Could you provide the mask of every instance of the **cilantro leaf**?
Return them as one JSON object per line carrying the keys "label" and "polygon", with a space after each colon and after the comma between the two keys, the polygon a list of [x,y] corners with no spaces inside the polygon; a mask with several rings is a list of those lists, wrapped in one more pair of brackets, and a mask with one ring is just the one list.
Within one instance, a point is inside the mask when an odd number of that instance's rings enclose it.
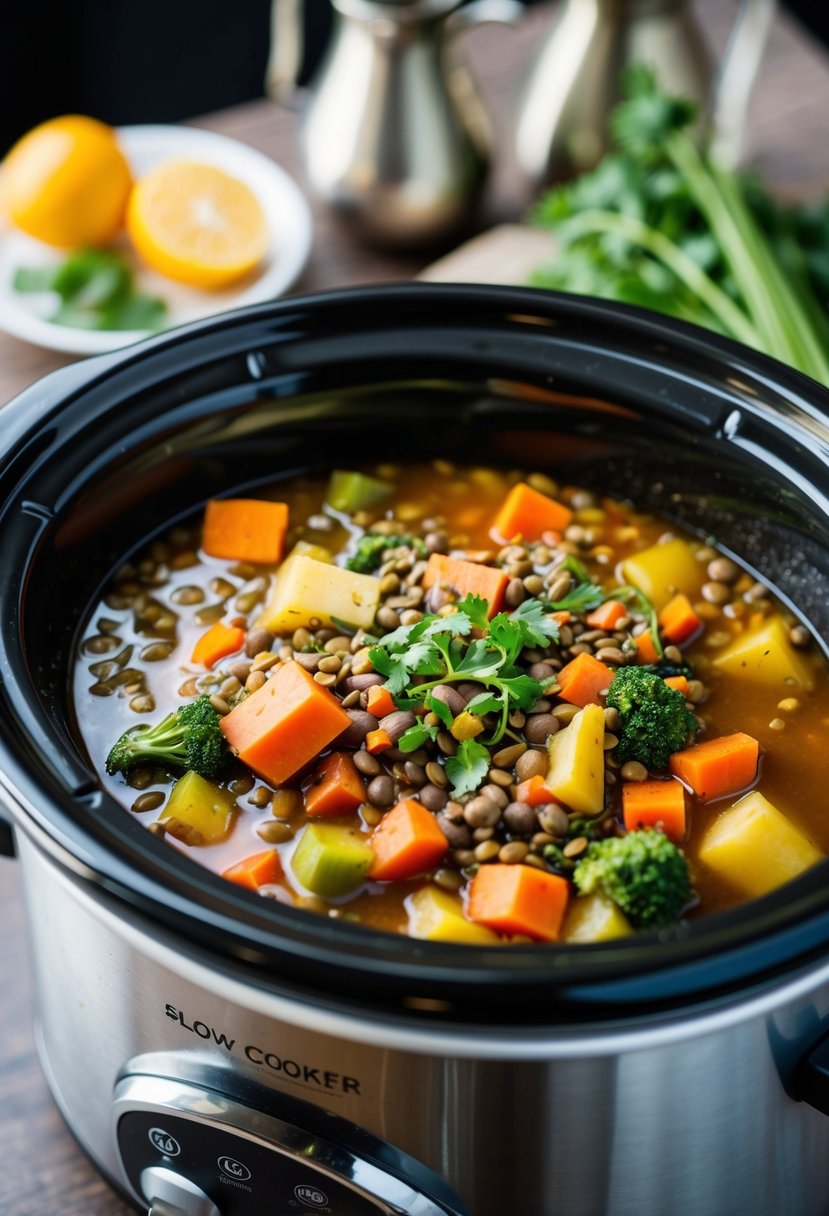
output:
{"label": "cilantro leaf", "polygon": [[503,653],[504,663],[509,667],[513,667],[525,644],[525,634],[520,624],[511,620],[507,613],[499,613],[493,619],[490,625],[489,637],[494,644],[500,648]]}
{"label": "cilantro leaf", "polygon": [[369,651],[369,657],[376,671],[386,677],[385,685],[393,696],[403,692],[410,682],[410,674],[406,666],[404,656],[400,654],[390,654],[378,646]]}
{"label": "cilantro leaf", "polygon": [[[557,632],[556,624],[546,614],[546,602],[538,601],[513,616],[500,612],[491,623],[486,621],[487,603],[482,597],[466,596],[459,610],[445,615],[427,614],[413,626],[401,627],[379,640],[368,655],[400,707],[415,711],[424,706],[436,714],[443,728],[452,728],[453,716],[446,705],[432,697],[432,690],[441,683],[475,681],[484,686],[472,704],[472,713],[499,715],[485,742],[495,744],[504,736],[511,711],[529,708],[542,696],[544,686],[516,668],[516,660],[524,646],[545,643]],[[429,737],[413,726],[412,749]],[[482,636],[469,637],[473,629]]]}
{"label": "cilantro leaf", "polygon": [[485,598],[473,594],[469,594],[457,604],[458,611],[464,613],[476,628],[486,630],[489,623],[489,603]]}
{"label": "cilantro leaf", "polygon": [[503,707],[502,699],[489,692],[482,692],[470,700],[466,707],[466,712],[479,716],[492,712],[501,712]]}
{"label": "cilantro leaf", "polygon": [[526,600],[510,614],[509,620],[519,625],[522,631],[523,645],[545,648],[559,639],[559,624],[549,615],[550,605],[545,601],[535,598]]}
{"label": "cilantro leaf", "polygon": [[445,764],[445,771],[452,784],[451,793],[455,798],[473,792],[481,785],[489,769],[490,763],[490,756],[486,747],[473,739],[467,739],[460,743],[455,756],[447,757]]}
{"label": "cilantro leaf", "polygon": [[407,669],[414,674],[439,674],[443,669],[444,660],[439,648],[429,641],[419,640],[409,647],[405,654],[404,662]]}
{"label": "cilantro leaf", "polygon": [[495,674],[503,661],[502,655],[490,647],[485,639],[476,639],[468,647],[462,659],[455,669],[456,674],[468,676],[477,679],[481,679]]}
{"label": "cilantro leaf", "polygon": [[454,720],[452,713],[447,704],[436,697],[427,694],[426,701],[427,708],[436,714],[442,724],[446,729],[450,729]]}
{"label": "cilantro leaf", "polygon": [[434,741],[440,728],[436,726],[428,726],[420,721],[406,730],[400,737],[397,743],[398,750],[406,753],[415,751],[429,741]]}
{"label": "cilantro leaf", "polygon": [[510,699],[510,710],[514,709],[529,710],[542,695],[544,690],[540,683],[528,675],[523,674],[502,680],[502,684]]}
{"label": "cilantro leaf", "polygon": [[445,616],[435,616],[431,618],[423,633],[424,637],[432,638],[441,633],[449,633],[459,636],[466,636],[472,631],[473,623],[469,615],[464,611],[459,609]]}
{"label": "cilantro leaf", "polygon": [[580,583],[565,596],[551,605],[555,611],[568,611],[576,615],[591,611],[600,605],[607,597],[602,588],[590,581]]}

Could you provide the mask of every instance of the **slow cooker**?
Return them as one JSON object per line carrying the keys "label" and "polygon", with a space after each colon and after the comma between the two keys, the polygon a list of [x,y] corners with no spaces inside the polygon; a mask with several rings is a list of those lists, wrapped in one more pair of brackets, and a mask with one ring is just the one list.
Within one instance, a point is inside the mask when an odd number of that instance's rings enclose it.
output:
{"label": "slow cooker", "polygon": [[360,289],[292,299],[226,315],[58,372],[32,387],[3,410],[0,446],[0,699],[0,787],[8,824],[4,839],[21,865],[36,986],[39,1051],[55,1100],[84,1149],[119,1192],[152,1216],[495,1216],[565,1212],[570,1216],[816,1216],[829,1212],[829,873],[826,862],[768,898],[679,928],[608,945],[478,948],[421,942],[294,910],[224,882],[146,832],[104,792],[78,738],[69,693],[74,647],[85,613],[114,568],[140,543],[230,487],[252,491],[284,472],[386,458],[532,465],[655,508],[739,555],[824,640],[829,634],[829,392],[791,370],[714,335],[642,311],[531,290],[407,285]]}

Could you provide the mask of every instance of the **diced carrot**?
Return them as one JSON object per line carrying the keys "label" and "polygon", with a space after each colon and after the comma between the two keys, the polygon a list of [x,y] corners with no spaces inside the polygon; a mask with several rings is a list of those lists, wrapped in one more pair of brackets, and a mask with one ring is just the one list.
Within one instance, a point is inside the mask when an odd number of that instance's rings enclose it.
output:
{"label": "diced carrot", "polygon": [[302,768],[349,726],[352,720],[331,692],[312,678],[298,663],[291,661],[277,668],[261,688],[247,696],[220,720],[220,726],[229,744],[244,763],[265,780],[277,785],[286,781]]}
{"label": "diced carrot", "polygon": [[691,638],[700,628],[703,622],[694,609],[689,598],[685,594],[677,593],[661,610],[658,615],[659,624],[663,633],[671,643],[679,645]]}
{"label": "diced carrot", "polygon": [[365,747],[366,751],[373,755],[378,754],[388,749],[393,746],[392,739],[386,730],[382,728],[378,728],[367,732],[366,736]]}
{"label": "diced carrot", "polygon": [[254,891],[258,890],[261,886],[278,882],[283,876],[279,855],[275,849],[268,849],[248,857],[234,864],[222,872],[222,877]]}
{"label": "diced carrot", "polygon": [[245,631],[238,627],[226,625],[218,620],[203,633],[195,644],[191,657],[191,661],[211,668],[224,657],[240,650],[245,643]]}
{"label": "diced carrot", "polygon": [[637,782],[633,781],[623,783],[622,788],[623,815],[625,828],[629,831],[658,826],[669,838],[680,844],[686,835],[686,798],[684,786],[675,779]]}
{"label": "diced carrot", "polygon": [[408,798],[400,801],[385,814],[372,834],[371,843],[375,856],[369,875],[371,879],[387,881],[400,881],[431,870],[445,855],[449,844],[433,814],[420,803]]}
{"label": "diced carrot", "polygon": [[282,560],[289,515],[288,506],[284,503],[252,499],[220,499],[208,501],[205,512],[202,541],[202,547],[208,555],[226,559],[264,564],[275,564]]}
{"label": "diced carrot", "polygon": [[669,765],[671,772],[688,786],[701,801],[705,802],[746,789],[756,779],[759,754],[759,742],[741,731],[731,735],[711,739],[675,753],[670,758]]}
{"label": "diced carrot", "polygon": [[354,763],[352,756],[346,752],[334,752],[323,758],[316,771],[313,783],[305,793],[305,808],[307,815],[314,817],[347,814],[357,809],[366,799],[365,784]]}
{"label": "diced carrot", "polygon": [[644,664],[653,664],[658,662],[660,657],[656,648],[651,630],[646,628],[642,633],[637,636],[635,640],[639,659]]}
{"label": "diced carrot", "polygon": [[519,538],[525,541],[538,540],[546,530],[561,534],[573,518],[573,513],[569,508],[522,482],[514,486],[508,493],[493,522],[491,533],[499,542],[507,543]]}
{"label": "diced carrot", "polygon": [[537,774],[517,785],[515,793],[515,801],[521,802],[534,807],[558,801],[546,785],[542,776]]}
{"label": "diced carrot", "polygon": [[381,685],[373,685],[368,688],[366,709],[378,719],[396,711],[397,707],[389,690]]}
{"label": "diced carrot", "polygon": [[480,866],[470,883],[468,913],[470,919],[507,935],[521,934],[539,941],[555,941],[559,936],[569,896],[569,883],[562,877],[520,864],[489,864]]}
{"label": "diced carrot", "polygon": [[599,694],[607,689],[613,679],[614,673],[608,666],[591,654],[585,652],[579,654],[561,669],[556,678],[559,688],[559,698],[580,707],[593,703],[599,704],[601,699]]}
{"label": "diced carrot", "polygon": [[605,630],[614,630],[619,620],[627,615],[627,608],[621,601],[609,598],[586,616],[586,622],[590,627]]}
{"label": "diced carrot", "polygon": [[689,683],[687,677],[683,675],[664,678],[665,684],[674,689],[680,692],[687,697],[689,690]]}
{"label": "diced carrot", "polygon": [[477,595],[487,600],[489,605],[488,618],[492,618],[503,606],[505,593],[509,578],[504,570],[481,564],[441,554],[431,554],[421,581],[425,590],[435,585],[450,587],[462,598],[468,594]]}
{"label": "diced carrot", "polygon": [[558,610],[549,614],[551,618],[560,625],[567,624],[572,618],[572,614],[567,610]]}

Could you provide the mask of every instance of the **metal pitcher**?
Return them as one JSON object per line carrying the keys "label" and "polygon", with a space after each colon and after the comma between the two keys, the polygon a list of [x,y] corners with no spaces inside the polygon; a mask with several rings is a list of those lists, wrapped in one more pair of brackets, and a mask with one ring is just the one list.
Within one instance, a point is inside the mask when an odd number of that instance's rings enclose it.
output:
{"label": "metal pitcher", "polygon": [[[484,21],[516,22],[524,10],[517,0],[478,0],[460,10],[458,0],[332,0],[336,20],[329,45],[315,76],[300,124],[299,145],[305,176],[311,189],[352,225],[357,236],[372,243],[402,249],[432,246],[461,231],[472,217],[488,173],[491,153],[491,127],[471,76],[456,52],[455,39],[459,31]],[[283,100],[293,89],[302,56],[302,0],[274,0],[272,54],[268,72],[269,95]]]}
{"label": "metal pitcher", "polygon": [[518,99],[514,128],[515,156],[521,170],[535,187],[573,176],[594,166],[608,148],[608,115],[619,98],[620,78],[627,64],[644,61],[654,66],[659,82],[673,94],[688,97],[698,102],[703,126],[711,125],[719,158],[732,166],[739,159],[749,98],[775,9],[775,0],[742,0],[727,50],[718,67],[713,63],[688,0],[565,0],[545,42],[541,45]]}

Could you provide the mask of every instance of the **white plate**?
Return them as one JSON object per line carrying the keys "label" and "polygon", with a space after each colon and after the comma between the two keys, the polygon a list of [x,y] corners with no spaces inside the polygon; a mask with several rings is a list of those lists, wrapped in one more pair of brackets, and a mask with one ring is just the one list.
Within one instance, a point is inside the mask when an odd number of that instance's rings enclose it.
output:
{"label": "white plate", "polygon": [[[260,272],[235,287],[215,292],[199,291],[173,282],[143,267],[123,248],[135,268],[137,289],[164,298],[168,308],[165,329],[242,306],[276,298],[294,284],[307,261],[313,234],[309,207],[294,180],[270,158],[233,139],[202,130],[173,125],[143,125],[118,128],[118,140],[136,179],[163,160],[190,158],[214,165],[245,182],[255,193],[265,213],[271,233],[271,246]],[[28,294],[15,292],[12,285],[16,268],[58,264],[68,256],[11,228],[0,233],[0,329],[39,346],[74,354],[95,354],[110,351],[148,337],[148,331],[87,330],[54,324],[45,318],[56,309],[56,297],[50,293]]]}

